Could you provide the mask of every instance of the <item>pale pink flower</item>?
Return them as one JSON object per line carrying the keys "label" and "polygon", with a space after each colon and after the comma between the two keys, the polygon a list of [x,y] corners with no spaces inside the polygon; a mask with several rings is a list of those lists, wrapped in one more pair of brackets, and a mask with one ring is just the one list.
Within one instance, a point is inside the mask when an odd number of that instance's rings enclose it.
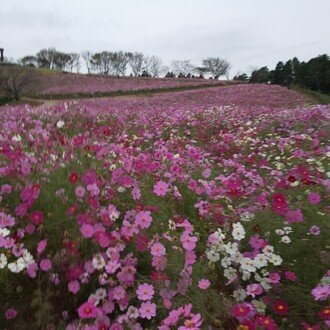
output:
{"label": "pale pink flower", "polygon": [[144,284],[139,285],[137,291],[137,296],[139,300],[147,301],[152,299],[155,292],[153,287],[152,285],[147,283],[142,283]]}
{"label": "pale pink flower", "polygon": [[201,279],[198,283],[198,287],[203,290],[207,289],[210,286],[211,282],[207,279]]}

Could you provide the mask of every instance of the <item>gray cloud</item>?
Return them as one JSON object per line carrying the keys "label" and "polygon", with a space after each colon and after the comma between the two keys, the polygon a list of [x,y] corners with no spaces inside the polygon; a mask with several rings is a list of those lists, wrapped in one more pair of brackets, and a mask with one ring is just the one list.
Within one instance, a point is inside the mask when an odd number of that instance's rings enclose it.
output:
{"label": "gray cloud", "polygon": [[18,58],[24,55],[36,53],[40,48],[52,46],[64,51],[81,51],[87,49],[94,51],[107,49],[112,50],[135,50],[160,56],[167,64],[173,59],[190,59],[197,64],[206,56],[217,56],[226,57],[232,64],[232,75],[239,71],[246,71],[252,66],[274,66],[278,60],[285,60],[296,56],[302,60],[330,51],[330,21],[327,16],[330,11],[330,0],[237,0],[233,1],[223,0],[95,0],[91,1],[71,0],[12,0],[2,2],[0,9],[0,45],[5,48],[6,56]]}

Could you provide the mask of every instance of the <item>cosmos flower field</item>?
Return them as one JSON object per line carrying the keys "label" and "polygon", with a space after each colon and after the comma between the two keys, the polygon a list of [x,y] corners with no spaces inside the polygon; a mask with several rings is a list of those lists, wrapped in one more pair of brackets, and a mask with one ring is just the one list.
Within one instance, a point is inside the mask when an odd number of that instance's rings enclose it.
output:
{"label": "cosmos flower field", "polygon": [[51,98],[60,95],[64,96],[69,95],[81,95],[112,93],[119,92],[145,90],[165,89],[174,88],[185,88],[197,86],[206,86],[231,84],[235,82],[231,81],[229,82],[210,79],[188,78],[162,78],[140,77],[103,77],[69,73],[65,74],[59,73],[52,73],[41,76],[38,87],[35,91],[35,94],[40,97],[47,97]]}
{"label": "cosmos flower field", "polygon": [[50,108],[25,106],[0,108],[0,329],[134,329],[186,330],[209,329],[327,329],[330,325],[330,265],[329,200],[330,183],[329,106],[308,106],[299,94],[281,87],[249,84],[163,94],[150,97],[96,99],[64,102]]}

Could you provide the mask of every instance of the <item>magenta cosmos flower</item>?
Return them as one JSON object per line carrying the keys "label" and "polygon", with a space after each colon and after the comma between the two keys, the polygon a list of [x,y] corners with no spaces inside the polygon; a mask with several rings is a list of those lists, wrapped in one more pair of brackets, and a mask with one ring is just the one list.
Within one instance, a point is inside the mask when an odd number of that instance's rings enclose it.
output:
{"label": "magenta cosmos flower", "polygon": [[94,229],[92,225],[84,223],[81,227],[80,230],[81,233],[84,238],[88,238],[92,237],[94,233]]}
{"label": "magenta cosmos flower", "polygon": [[154,186],[153,190],[156,195],[159,196],[165,196],[167,194],[169,186],[169,184],[162,181],[158,181]]}
{"label": "magenta cosmos flower", "polygon": [[321,201],[321,197],[319,193],[315,192],[313,192],[308,195],[308,200],[310,204],[317,204]]}
{"label": "magenta cosmos flower", "polygon": [[144,284],[139,285],[137,291],[137,295],[138,299],[144,301],[151,300],[155,292],[153,286],[147,283],[142,283]]}
{"label": "magenta cosmos flower", "polygon": [[140,314],[141,318],[147,318],[149,321],[152,317],[156,316],[156,304],[149,301],[142,303],[140,308],[139,309]]}
{"label": "magenta cosmos flower", "polygon": [[98,310],[91,302],[87,302],[83,304],[78,308],[78,314],[81,319],[92,318],[96,318],[98,315]]}
{"label": "magenta cosmos flower", "polygon": [[51,263],[50,259],[42,259],[40,263],[40,269],[46,272],[51,269],[52,264]]}
{"label": "magenta cosmos flower", "polygon": [[6,310],[5,313],[5,318],[8,320],[12,319],[16,317],[18,313],[17,312],[14,308],[10,308]]}

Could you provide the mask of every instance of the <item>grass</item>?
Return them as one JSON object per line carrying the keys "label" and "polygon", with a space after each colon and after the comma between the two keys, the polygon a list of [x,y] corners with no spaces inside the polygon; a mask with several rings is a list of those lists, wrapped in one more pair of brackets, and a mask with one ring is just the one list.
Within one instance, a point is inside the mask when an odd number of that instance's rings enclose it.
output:
{"label": "grass", "polygon": [[320,104],[325,104],[323,105],[330,104],[330,95],[315,91],[314,91],[294,85],[292,88],[294,90],[302,94],[304,97],[307,103],[311,105]]}

